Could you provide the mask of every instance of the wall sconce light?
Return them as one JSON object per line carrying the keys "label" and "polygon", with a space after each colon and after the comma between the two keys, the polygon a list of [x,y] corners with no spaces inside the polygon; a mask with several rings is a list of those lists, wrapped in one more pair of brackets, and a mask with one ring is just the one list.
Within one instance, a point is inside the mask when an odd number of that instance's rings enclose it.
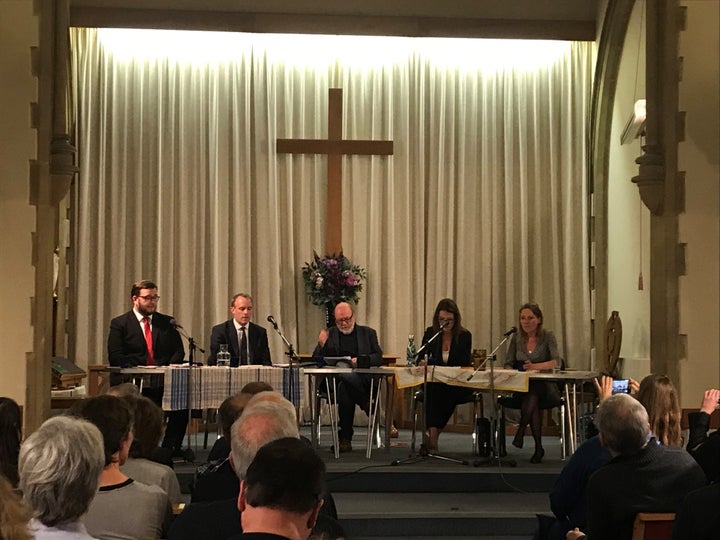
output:
{"label": "wall sconce light", "polygon": [[635,102],[633,112],[626,125],[621,136],[621,143],[622,145],[630,143],[641,135],[645,135],[646,109],[646,99],[640,99]]}

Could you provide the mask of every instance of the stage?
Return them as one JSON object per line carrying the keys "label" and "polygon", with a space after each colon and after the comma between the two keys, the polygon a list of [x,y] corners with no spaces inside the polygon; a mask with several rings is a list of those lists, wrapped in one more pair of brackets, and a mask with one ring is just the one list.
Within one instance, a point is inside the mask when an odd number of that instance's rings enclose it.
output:
{"label": "stage", "polygon": [[[466,461],[468,466],[429,458],[393,465],[397,461],[410,457],[411,431],[402,429],[389,450],[374,448],[370,460],[365,457],[366,428],[356,428],[352,452],[341,454],[337,460],[330,451],[332,441],[328,428],[324,427],[321,435],[319,452],[327,464],[329,485],[335,499],[340,520],[349,539],[438,538],[449,540],[456,538],[505,539],[531,539],[536,523],[535,513],[550,513],[548,494],[563,463],[560,458],[560,438],[544,436],[543,443],[546,453],[542,464],[529,463],[534,449],[531,437],[526,437],[524,449],[513,448],[508,438],[507,444],[509,455],[504,459],[514,459],[516,466],[477,463],[483,458],[471,455],[471,435],[445,432],[440,438],[439,454]],[[185,493],[192,477],[195,465],[180,463],[175,465]],[[202,449],[202,437],[198,436],[197,462],[203,461],[207,452]],[[303,427],[301,433],[309,438],[309,427]]]}

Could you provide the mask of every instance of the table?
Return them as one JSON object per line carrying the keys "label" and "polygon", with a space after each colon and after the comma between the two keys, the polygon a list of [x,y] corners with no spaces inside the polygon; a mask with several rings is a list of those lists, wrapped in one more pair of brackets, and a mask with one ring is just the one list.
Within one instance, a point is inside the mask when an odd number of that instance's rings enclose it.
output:
{"label": "table", "polygon": [[[544,380],[562,383],[564,387],[564,393],[567,406],[567,417],[568,435],[567,440],[563,442],[570,454],[574,453],[578,442],[577,425],[578,412],[577,407],[577,389],[584,383],[598,377],[598,372],[566,370],[549,372],[507,370],[509,369],[494,369],[495,383],[495,390],[506,391],[527,392],[529,380]],[[474,374],[470,381],[467,380],[470,372],[468,367],[429,366],[428,381],[469,387],[480,390],[490,390],[490,370],[479,371]],[[396,367],[396,381],[399,388],[422,385],[424,376],[424,367]]]}
{"label": "table", "polygon": [[577,431],[578,413],[577,390],[580,385],[580,395],[583,393],[582,387],[584,383],[592,380],[598,377],[599,373],[591,371],[569,370],[561,370],[563,371],[545,372],[530,372],[530,378],[534,380],[544,380],[558,382],[562,383],[564,387],[564,393],[567,406],[567,414],[568,434],[567,441],[562,442],[568,446],[569,455],[572,455],[580,442]]}
{"label": "table", "polygon": [[[229,396],[239,392],[246,383],[257,381],[263,381],[268,383],[276,390],[288,397],[290,388],[289,379],[290,373],[288,367],[251,365],[234,368],[211,366],[193,366],[191,375],[188,365],[179,365],[124,368],[118,368],[107,366],[89,366],[89,395],[97,395],[111,373],[118,373],[135,377],[143,380],[147,377],[161,377],[164,388],[162,408],[169,411],[188,409],[188,378],[190,375],[190,403],[193,409],[215,409]],[[293,401],[296,408],[304,407],[305,403],[302,369],[295,366],[293,376]]]}
{"label": "table", "polygon": [[[337,417],[337,391],[336,379],[338,375],[352,373],[367,374],[371,376],[371,385],[369,398],[370,408],[367,437],[366,458],[370,459],[372,450],[372,438],[376,427],[379,408],[379,399],[376,399],[375,393],[376,383],[379,393],[379,386],[383,379],[394,377],[396,373],[395,369],[384,367],[361,368],[337,367],[327,367],[323,368],[304,368],[304,374],[309,376],[311,420],[312,418],[311,440],[314,448],[318,447],[318,432],[319,412],[317,408],[317,376],[326,376],[325,381],[327,386],[330,409],[331,426],[335,458],[339,459],[339,447]],[[384,441],[385,449],[389,452],[390,444],[390,433],[392,425],[392,407],[394,394],[390,384],[385,384],[386,399],[385,412],[385,434]],[[329,389],[332,383],[332,391]]]}

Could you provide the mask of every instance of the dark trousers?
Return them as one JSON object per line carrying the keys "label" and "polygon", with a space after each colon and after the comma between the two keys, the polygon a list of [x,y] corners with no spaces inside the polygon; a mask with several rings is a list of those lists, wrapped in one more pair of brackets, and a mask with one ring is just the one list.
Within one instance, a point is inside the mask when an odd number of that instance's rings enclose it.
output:
{"label": "dark trousers", "polygon": [[369,413],[369,404],[371,377],[365,374],[350,373],[338,375],[337,380],[338,385],[337,391],[339,434],[339,439],[351,440],[353,435],[353,423],[355,410],[355,406],[358,405],[367,413]]}
{"label": "dark trousers", "polygon": [[473,394],[473,389],[464,387],[448,385],[443,383],[427,383],[427,394],[424,404],[427,409],[427,427],[433,427],[443,429],[447,424],[455,409],[456,405],[471,402]]}

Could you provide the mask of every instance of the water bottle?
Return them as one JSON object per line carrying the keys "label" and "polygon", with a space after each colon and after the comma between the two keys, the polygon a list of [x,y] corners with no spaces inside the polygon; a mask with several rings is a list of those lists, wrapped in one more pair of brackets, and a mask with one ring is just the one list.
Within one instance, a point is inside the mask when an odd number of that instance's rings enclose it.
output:
{"label": "water bottle", "polygon": [[228,349],[228,344],[220,344],[220,349],[216,356],[216,365],[219,367],[229,367],[231,358],[230,353]]}
{"label": "water bottle", "polygon": [[410,334],[408,338],[408,343],[406,351],[406,366],[416,366],[416,349],[414,335]]}

